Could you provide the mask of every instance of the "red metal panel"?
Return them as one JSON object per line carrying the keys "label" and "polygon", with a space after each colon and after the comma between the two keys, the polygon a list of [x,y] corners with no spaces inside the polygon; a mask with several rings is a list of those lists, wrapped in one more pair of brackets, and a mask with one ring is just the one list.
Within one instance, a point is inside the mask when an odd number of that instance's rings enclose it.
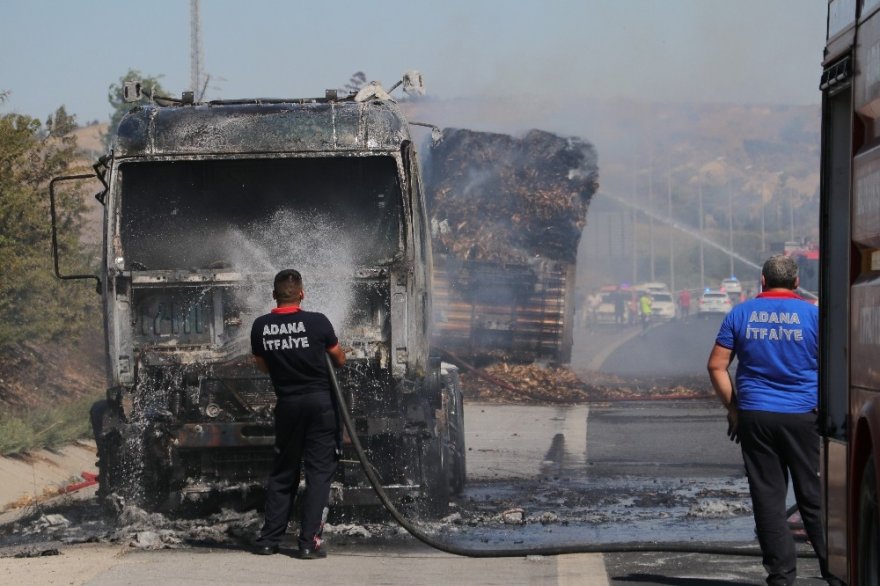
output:
{"label": "red metal panel", "polygon": [[[860,25],[857,44],[855,48],[856,69],[857,73],[854,83],[854,105],[857,112],[864,117],[873,120],[880,117],[880,14],[875,14]],[[880,129],[875,129],[875,135]]]}
{"label": "red metal panel", "polygon": [[854,185],[852,219],[852,238],[854,242],[870,248],[880,248],[880,147],[875,147],[860,154],[854,158]]}
{"label": "red metal panel", "polygon": [[179,448],[230,447],[271,446],[274,442],[274,432],[270,426],[259,426],[254,424],[236,423],[216,423],[210,424],[205,423],[201,424],[184,424],[175,435],[175,446]]}
{"label": "red metal panel", "polygon": [[871,274],[862,278],[851,288],[851,386],[868,389],[880,390],[880,275]]}
{"label": "red metal panel", "polygon": [[[859,494],[863,477],[869,456],[875,458],[875,487],[880,483],[880,467],[877,459],[880,452],[880,391],[875,387],[871,389],[857,388],[851,389],[850,398],[851,402],[850,419],[851,432],[849,448],[849,472],[848,476],[849,488],[848,498],[849,504],[848,522],[849,534],[849,557],[850,565],[848,579],[849,583],[854,583],[858,579],[857,570],[859,543],[859,526],[864,514],[860,509]],[[853,357],[853,370],[862,369]],[[874,362],[870,368],[877,370]]]}
{"label": "red metal panel", "polygon": [[836,576],[846,576],[847,568],[847,510],[848,505],[847,484],[847,443],[824,438],[824,453],[822,474],[826,489],[823,495],[826,520],[827,547],[829,568]]}

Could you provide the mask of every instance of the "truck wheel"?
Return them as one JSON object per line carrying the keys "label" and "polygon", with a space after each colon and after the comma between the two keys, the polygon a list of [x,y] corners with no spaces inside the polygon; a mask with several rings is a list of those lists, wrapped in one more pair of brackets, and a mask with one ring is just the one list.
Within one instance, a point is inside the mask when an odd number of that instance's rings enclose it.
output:
{"label": "truck wheel", "polygon": [[153,456],[147,452],[145,435],[142,429],[137,426],[125,423],[115,417],[115,412],[111,409],[105,413],[103,433],[96,440],[98,455],[99,481],[98,496],[113,505],[119,505],[113,500],[113,496],[122,498],[122,505],[135,505],[149,511],[155,511],[165,504],[168,496],[166,479],[152,462]]}
{"label": "truck wheel", "polygon": [[452,441],[451,457],[449,458],[450,478],[450,487],[452,494],[456,495],[461,494],[466,483],[466,451],[464,427],[463,402],[459,393],[456,397],[456,408],[453,420],[455,423]]}
{"label": "truck wheel", "polygon": [[121,455],[121,446],[122,440],[119,430],[124,424],[108,401],[102,400],[93,404],[90,413],[90,417],[97,449],[98,485],[98,498],[107,499],[111,494],[119,492],[123,477]]}
{"label": "truck wheel", "polygon": [[420,509],[422,514],[432,518],[442,517],[448,514],[449,502],[449,490],[450,484],[448,474],[448,462],[445,456],[446,451],[442,437],[435,437],[423,448],[422,461],[422,473],[424,490],[422,496]]}
{"label": "truck wheel", "polygon": [[96,444],[98,455],[98,495],[100,499],[105,499],[119,490],[121,471],[121,466],[119,450],[119,436],[116,432],[101,437],[100,439],[96,439]]}
{"label": "truck wheel", "polygon": [[880,583],[880,517],[878,517],[878,499],[875,462],[872,453],[864,470],[860,489],[859,506],[859,522],[857,552],[857,565],[858,585],[863,586],[874,586]]}

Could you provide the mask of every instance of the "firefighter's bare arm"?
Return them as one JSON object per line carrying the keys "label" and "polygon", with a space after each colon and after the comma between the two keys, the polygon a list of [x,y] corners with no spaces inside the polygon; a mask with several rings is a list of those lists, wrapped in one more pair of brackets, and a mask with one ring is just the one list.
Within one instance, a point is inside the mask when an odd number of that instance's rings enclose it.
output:
{"label": "firefighter's bare arm", "polygon": [[257,369],[264,373],[269,373],[269,369],[265,359],[260,356],[254,355],[253,358],[253,362]]}
{"label": "firefighter's bare arm", "polygon": [[707,367],[712,385],[716,394],[727,409],[728,429],[727,434],[732,441],[739,442],[737,430],[738,418],[734,389],[729,370],[733,357],[733,351],[716,343],[713,348],[708,361]]}
{"label": "firefighter's bare arm", "polygon": [[346,355],[340,344],[336,344],[336,345],[332,347],[327,349],[327,353],[328,353],[334,365],[338,368],[340,368],[345,365],[346,361]]}

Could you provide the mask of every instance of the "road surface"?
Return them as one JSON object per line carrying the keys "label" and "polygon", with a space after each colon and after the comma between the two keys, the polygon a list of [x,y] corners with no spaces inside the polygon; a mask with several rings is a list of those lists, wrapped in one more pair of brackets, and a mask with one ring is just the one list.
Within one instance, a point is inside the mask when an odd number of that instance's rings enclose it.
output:
{"label": "road surface", "polygon": [[[462,520],[428,523],[427,529],[456,544],[482,548],[591,544],[637,540],[712,541],[733,545],[751,541],[751,524],[737,451],[723,439],[723,412],[712,403],[691,401],[671,403],[626,403],[564,407],[546,406],[503,406],[469,403],[465,407],[471,481],[456,510]],[[273,584],[280,583],[401,584],[760,584],[764,573],[758,558],[691,554],[588,554],[477,559],[456,557],[429,549],[386,524],[386,533],[369,524],[373,537],[329,533],[330,558],[306,563],[283,554],[267,557],[249,555],[245,545],[252,523],[236,536],[232,526],[222,532],[227,540],[193,540],[192,529],[176,530],[174,524],[144,525],[128,530],[93,529],[93,534],[66,531],[34,516],[4,530],[4,554],[59,552],[46,558],[0,558],[0,579],[9,584]],[[91,523],[95,514],[93,498],[43,513],[67,515],[75,525]],[[817,585],[815,560],[801,560],[802,584]],[[501,511],[521,510],[525,523],[505,523]],[[65,544],[93,539],[99,543]],[[149,533],[154,545],[143,546]]]}

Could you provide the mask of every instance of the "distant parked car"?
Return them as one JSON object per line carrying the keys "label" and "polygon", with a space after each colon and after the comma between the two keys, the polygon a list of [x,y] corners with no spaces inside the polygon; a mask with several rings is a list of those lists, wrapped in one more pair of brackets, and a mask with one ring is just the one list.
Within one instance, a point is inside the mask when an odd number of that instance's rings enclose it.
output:
{"label": "distant parked car", "polygon": [[651,294],[656,293],[670,293],[670,290],[667,284],[662,282],[647,282],[636,286],[636,289],[641,290],[647,291]]}
{"label": "distant parked car", "polygon": [[718,314],[726,314],[732,309],[732,304],[729,296],[727,292],[719,290],[707,290],[702,295],[697,306],[697,311],[698,315]]}
{"label": "distant parked car", "polygon": [[652,300],[652,318],[664,320],[671,320],[676,318],[676,305],[670,293],[655,293],[650,293]]}
{"label": "distant parked car", "polygon": [[742,286],[740,281],[735,277],[731,277],[721,281],[721,289],[729,294],[737,294],[737,295],[742,293]]}
{"label": "distant parked car", "polygon": [[596,311],[596,323],[612,324],[616,322],[615,305],[615,297],[619,295],[624,297],[622,323],[627,323],[629,319],[629,311],[628,304],[629,296],[628,292],[620,291],[605,291],[601,292],[602,302],[598,307]]}

